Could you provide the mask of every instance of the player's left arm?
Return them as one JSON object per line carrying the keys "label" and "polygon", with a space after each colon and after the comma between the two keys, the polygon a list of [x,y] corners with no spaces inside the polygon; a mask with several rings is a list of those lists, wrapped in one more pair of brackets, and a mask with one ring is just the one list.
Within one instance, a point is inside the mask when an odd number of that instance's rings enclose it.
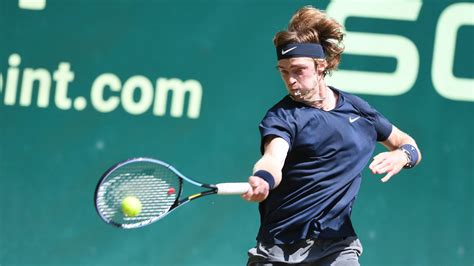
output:
{"label": "player's left arm", "polygon": [[[374,157],[372,163],[368,166],[374,174],[387,174],[380,180],[383,182],[387,182],[391,177],[399,172],[403,167],[412,167],[418,164],[421,160],[421,153],[414,139],[404,132],[393,126],[392,131],[388,138],[384,141],[380,142],[390,151],[380,153]],[[410,152],[414,155],[415,156],[410,156]],[[416,152],[416,154],[412,153]]]}

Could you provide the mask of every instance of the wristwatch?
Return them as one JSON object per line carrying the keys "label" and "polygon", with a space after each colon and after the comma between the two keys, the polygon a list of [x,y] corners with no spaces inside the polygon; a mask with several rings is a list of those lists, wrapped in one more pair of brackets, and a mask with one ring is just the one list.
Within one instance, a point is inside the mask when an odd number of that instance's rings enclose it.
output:
{"label": "wristwatch", "polygon": [[411,154],[408,150],[403,147],[398,148],[405,154],[407,158],[407,162],[404,167],[405,168],[413,168],[414,166],[414,165]]}

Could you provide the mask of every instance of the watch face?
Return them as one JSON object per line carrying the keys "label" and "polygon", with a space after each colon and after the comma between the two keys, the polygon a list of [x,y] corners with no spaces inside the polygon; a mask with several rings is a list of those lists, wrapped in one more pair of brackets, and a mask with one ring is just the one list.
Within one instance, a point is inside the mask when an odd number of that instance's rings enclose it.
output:
{"label": "watch face", "polygon": [[399,149],[402,151],[403,151],[407,158],[407,162],[404,167],[405,168],[411,168],[415,165],[414,164],[412,161],[411,155],[409,151],[402,147],[402,148]]}

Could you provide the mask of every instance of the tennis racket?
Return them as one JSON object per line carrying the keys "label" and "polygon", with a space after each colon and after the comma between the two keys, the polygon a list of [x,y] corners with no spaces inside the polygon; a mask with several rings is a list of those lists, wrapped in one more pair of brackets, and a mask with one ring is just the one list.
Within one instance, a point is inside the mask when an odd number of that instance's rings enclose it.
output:
{"label": "tennis racket", "polygon": [[[95,207],[100,217],[107,223],[120,228],[129,229],[142,227],[152,223],[164,217],[172,211],[185,204],[200,197],[215,194],[223,195],[242,194],[249,190],[250,186],[247,182],[237,183],[203,184],[183,175],[170,165],[161,161],[155,159],[142,157],[140,158],[134,158],[118,163],[107,170],[100,179],[96,188],[94,197]],[[127,216],[122,210],[122,201],[127,197],[134,197],[138,199],[141,204],[141,210],[135,217]],[[183,180],[196,186],[207,189],[198,193],[190,195],[181,199]]]}

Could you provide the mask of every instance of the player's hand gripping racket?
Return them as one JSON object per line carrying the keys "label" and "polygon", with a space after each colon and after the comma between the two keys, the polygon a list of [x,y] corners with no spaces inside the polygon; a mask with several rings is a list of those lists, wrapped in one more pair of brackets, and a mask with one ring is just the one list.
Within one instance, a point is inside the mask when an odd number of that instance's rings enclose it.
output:
{"label": "player's hand gripping racket", "polygon": [[[95,206],[98,213],[105,222],[121,228],[131,229],[144,226],[159,220],[178,207],[200,197],[213,194],[229,195],[230,194],[242,194],[246,192],[250,189],[250,185],[246,182],[236,183],[202,184],[183,175],[170,165],[155,159],[147,158],[134,158],[119,163],[107,170],[102,176],[96,188],[95,195]],[[130,215],[126,213],[122,210],[122,203],[126,197],[133,197],[138,203],[140,207],[136,214]],[[200,187],[208,189],[198,193],[180,199],[182,191],[183,180]]]}

